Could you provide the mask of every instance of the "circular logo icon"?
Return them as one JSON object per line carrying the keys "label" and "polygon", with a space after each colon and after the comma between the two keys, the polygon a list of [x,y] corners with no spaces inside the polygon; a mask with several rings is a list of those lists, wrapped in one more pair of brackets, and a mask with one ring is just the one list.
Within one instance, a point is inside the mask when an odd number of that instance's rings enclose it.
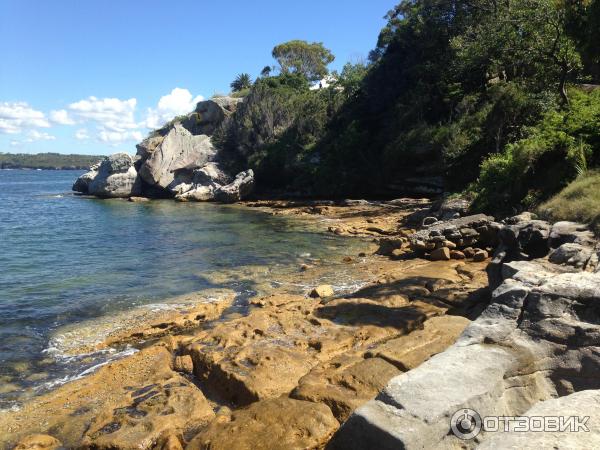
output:
{"label": "circular logo icon", "polygon": [[471,409],[461,409],[454,413],[451,419],[451,428],[454,435],[463,440],[469,440],[474,438],[480,433],[482,426],[482,420],[480,414]]}

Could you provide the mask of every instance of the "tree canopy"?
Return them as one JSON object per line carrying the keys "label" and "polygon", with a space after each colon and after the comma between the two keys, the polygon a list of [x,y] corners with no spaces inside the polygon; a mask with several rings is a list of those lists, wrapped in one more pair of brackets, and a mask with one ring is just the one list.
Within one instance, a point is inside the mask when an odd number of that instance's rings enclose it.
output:
{"label": "tree canopy", "polygon": [[236,78],[230,85],[233,92],[238,92],[251,87],[252,85],[252,81],[251,76],[247,73],[240,73]]}
{"label": "tree canopy", "polygon": [[335,58],[329,49],[325,48],[323,44],[315,42],[311,43],[300,40],[294,40],[278,45],[272,50],[272,55],[277,61],[280,67],[282,73],[295,73],[303,75],[310,81],[315,81],[324,78],[328,73],[328,65],[333,62]]}

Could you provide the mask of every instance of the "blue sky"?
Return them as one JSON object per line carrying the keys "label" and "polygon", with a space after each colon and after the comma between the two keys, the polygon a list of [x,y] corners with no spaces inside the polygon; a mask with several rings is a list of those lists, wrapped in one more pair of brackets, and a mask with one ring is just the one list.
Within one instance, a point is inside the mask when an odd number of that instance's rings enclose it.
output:
{"label": "blue sky", "polygon": [[339,69],[347,61],[366,57],[375,44],[379,30],[386,24],[382,16],[397,3],[393,0],[287,1],[256,0],[252,1],[78,0],[0,0],[0,152],[45,152],[107,154],[119,151],[135,152],[135,143],[151,129],[175,115],[190,111],[197,100],[229,91],[229,84],[236,74],[246,72],[256,76],[264,66],[272,64],[271,51],[276,44],[293,39],[323,42],[337,57],[331,69]]}

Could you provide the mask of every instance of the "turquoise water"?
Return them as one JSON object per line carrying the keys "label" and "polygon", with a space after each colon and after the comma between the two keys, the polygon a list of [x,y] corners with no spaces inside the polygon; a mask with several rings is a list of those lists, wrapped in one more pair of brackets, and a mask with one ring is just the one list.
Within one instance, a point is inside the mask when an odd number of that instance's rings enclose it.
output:
{"label": "turquoise water", "polygon": [[[56,330],[116,314],[142,305],[155,304],[174,296],[214,287],[234,289],[239,295],[237,303],[241,308],[246,298],[257,290],[257,281],[251,277],[228,278],[215,282],[214,274],[248,266],[268,266],[271,277],[297,270],[299,262],[313,258],[336,261],[344,254],[355,254],[349,241],[338,237],[309,231],[292,221],[236,206],[174,202],[169,200],[135,203],[119,200],[100,200],[74,196],[70,191],[71,184],[80,173],[73,171],[52,171],[0,170],[0,409],[9,407],[24,394],[34,395],[97,364],[101,355],[79,360],[56,358],[49,350],[51,339]],[[37,379],[35,375],[44,372],[44,379]]]}

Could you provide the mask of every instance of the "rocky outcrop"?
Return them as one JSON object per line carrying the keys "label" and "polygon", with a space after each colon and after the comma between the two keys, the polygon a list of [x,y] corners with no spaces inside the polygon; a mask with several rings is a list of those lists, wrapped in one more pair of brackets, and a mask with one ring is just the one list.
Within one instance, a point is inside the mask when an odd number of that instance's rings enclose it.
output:
{"label": "rocky outcrop", "polygon": [[[213,145],[211,136],[235,110],[241,99],[222,97],[198,103],[194,112],[176,119],[154,132],[137,146],[137,153],[135,164],[129,164],[125,175],[115,176],[122,173],[115,163],[106,175],[96,176],[103,173],[101,167],[93,167],[76,181],[73,187],[75,191],[103,197],[124,197],[142,194],[147,197],[174,197],[183,201],[218,201],[228,203],[239,201],[249,195],[254,185],[254,176],[251,170],[241,173],[234,177],[224,171],[219,161],[224,158]],[[112,178],[104,185],[100,185],[110,174]],[[124,158],[123,154],[119,154],[119,161]],[[130,178],[133,182],[127,185]],[[115,159],[117,154],[109,158]]]}
{"label": "rocky outcrop", "polygon": [[127,197],[140,195],[141,191],[141,181],[134,166],[134,159],[129,155],[125,153],[117,153],[106,158],[98,164],[91,167],[90,171],[80,177],[73,186],[74,191],[86,194],[94,195],[100,197]]}
{"label": "rocky outcrop", "polygon": [[177,178],[187,173],[192,174],[194,169],[201,168],[215,157],[216,152],[209,137],[205,135],[193,135],[180,124],[175,124],[162,141],[150,152],[146,151],[148,158],[141,164],[140,175],[146,183],[166,189],[175,190],[177,185],[185,181]]}
{"label": "rocky outcrop", "polygon": [[[513,427],[503,434],[476,428],[476,422],[467,422],[463,432],[475,431],[475,435],[463,440],[451,428],[453,417],[461,417],[461,411],[472,410],[481,417],[510,416],[591,416],[599,410],[600,386],[600,309],[600,273],[589,265],[589,259],[583,264],[572,264],[598,252],[596,248],[582,244],[553,253],[562,266],[545,259],[552,245],[586,241],[588,232],[575,224],[553,226],[526,215],[509,219],[498,231],[499,241],[491,282],[498,283],[490,304],[479,317],[469,325],[454,345],[412,370],[392,379],[376,398],[357,410],[344,425],[332,443],[333,448],[355,449],[364,448],[554,448],[558,441],[563,448],[594,448],[598,446],[600,434],[559,432],[545,433],[521,433]],[[525,438],[534,435],[534,446]]]}

